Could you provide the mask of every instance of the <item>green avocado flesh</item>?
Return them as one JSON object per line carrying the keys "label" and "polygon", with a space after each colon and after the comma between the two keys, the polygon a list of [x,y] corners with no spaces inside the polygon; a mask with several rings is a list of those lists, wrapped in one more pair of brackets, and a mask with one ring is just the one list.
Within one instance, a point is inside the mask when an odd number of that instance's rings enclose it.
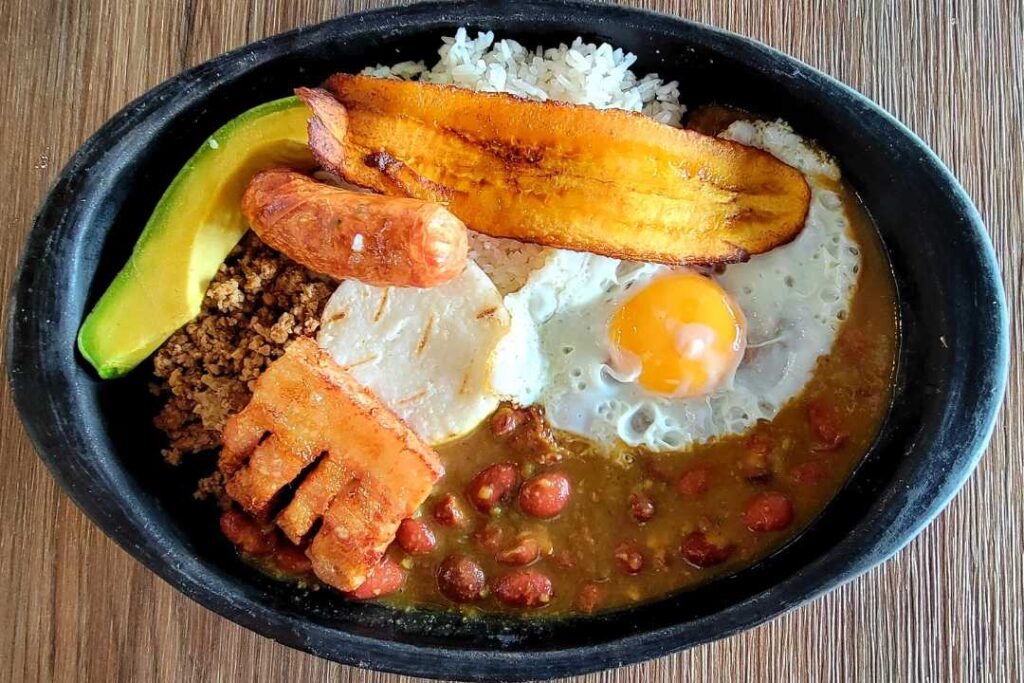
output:
{"label": "green avocado flesh", "polygon": [[255,172],[277,165],[308,169],[314,166],[307,135],[308,109],[294,96],[257,106],[222,126],[199,149],[176,176],[151,215],[129,259],[83,323],[77,340],[80,351],[104,379],[120,377],[130,371],[155,351],[175,331],[198,315],[207,288],[222,262],[248,229],[239,204],[246,186]]}

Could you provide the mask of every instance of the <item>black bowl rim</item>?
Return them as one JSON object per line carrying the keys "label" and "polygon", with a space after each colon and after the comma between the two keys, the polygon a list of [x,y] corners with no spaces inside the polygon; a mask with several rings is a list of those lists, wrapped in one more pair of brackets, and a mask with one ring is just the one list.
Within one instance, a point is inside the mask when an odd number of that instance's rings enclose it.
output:
{"label": "black bowl rim", "polygon": [[[1005,297],[993,247],[978,212],[957,180],[924,142],[891,115],[851,88],[799,61],[746,36],[661,13],[576,0],[492,0],[434,1],[353,14],[287,32],[244,46],[175,75],[133,101],[95,132],[66,164],[36,216],[24,248],[9,301],[5,355],[14,400],[34,447],[57,481],[86,515],[133,557],[185,595],[226,618],[283,644],[340,662],[404,674],[482,680],[498,677],[511,680],[585,673],[644,660],[729,635],[765,621],[846,582],[896,553],[935,517],[969,477],[990,440],[1005,389],[1009,367],[1009,325]],[[229,581],[199,582],[194,558],[177,558],[169,563],[167,541],[140,516],[130,515],[132,495],[116,517],[97,509],[89,483],[60,461],[61,431],[50,426],[63,398],[39,393],[33,383],[31,357],[17,341],[32,338],[19,313],[32,297],[29,270],[49,245],[45,226],[63,214],[68,197],[82,189],[75,176],[103,155],[102,141],[168,105],[162,96],[196,81],[199,75],[235,64],[244,53],[252,64],[273,45],[299,39],[309,39],[344,26],[387,28],[396,19],[413,19],[443,12],[471,11],[462,19],[483,20],[511,13],[528,13],[531,6],[549,13],[589,13],[607,20],[632,21],[670,31],[684,26],[734,46],[745,46],[761,53],[761,57],[845,99],[911,141],[921,154],[919,163],[948,189],[963,218],[968,222],[985,268],[976,275],[991,295],[989,310],[993,331],[980,353],[992,390],[975,412],[973,437],[956,456],[941,485],[911,519],[904,519],[898,531],[869,540],[867,550],[851,551],[848,539],[769,591],[697,621],[625,637],[613,643],[558,651],[520,652],[428,648],[358,636],[289,617],[238,595]],[[144,544],[139,532],[148,527]],[[473,8],[491,11],[473,15]]]}

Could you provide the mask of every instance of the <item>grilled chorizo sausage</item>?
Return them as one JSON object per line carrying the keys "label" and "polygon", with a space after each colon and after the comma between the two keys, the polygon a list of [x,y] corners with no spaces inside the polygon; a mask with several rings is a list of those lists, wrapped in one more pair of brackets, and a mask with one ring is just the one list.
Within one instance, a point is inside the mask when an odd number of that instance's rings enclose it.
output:
{"label": "grilled chorizo sausage", "polygon": [[251,180],[243,196],[242,209],[252,228],[265,243],[312,270],[338,278],[352,278],[375,286],[400,286],[429,287],[444,283],[462,272],[467,261],[468,239],[465,225],[440,204],[405,198],[390,197],[349,190],[318,182],[298,172],[279,168],[257,173]]}

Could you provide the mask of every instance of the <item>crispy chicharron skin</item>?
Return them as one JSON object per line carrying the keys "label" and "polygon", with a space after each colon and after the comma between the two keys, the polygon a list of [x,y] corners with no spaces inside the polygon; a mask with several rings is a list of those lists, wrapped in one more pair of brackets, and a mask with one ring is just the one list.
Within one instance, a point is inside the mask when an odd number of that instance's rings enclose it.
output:
{"label": "crispy chicharron skin", "polygon": [[[247,512],[260,519],[270,519],[276,505],[285,504],[274,521],[295,544],[300,542],[320,519],[322,523],[306,550],[318,578],[344,592],[359,588],[393,539],[401,521],[414,513],[444,471],[436,453],[369,391],[360,385],[310,339],[300,337],[258,378],[251,402],[225,425],[219,467],[226,477],[228,494]],[[305,472],[290,501],[280,501],[281,495]]]}
{"label": "crispy chicharron skin", "polygon": [[761,150],[659,123],[639,114],[551,102],[535,102],[505,94],[476,92],[446,86],[340,74],[328,78],[323,89],[295,91],[311,107],[310,145],[322,165],[352,183],[384,193],[442,202],[471,228],[487,234],[627,259],[675,264],[719,264],[743,261],[794,239],[804,227],[811,192],[801,173]]}

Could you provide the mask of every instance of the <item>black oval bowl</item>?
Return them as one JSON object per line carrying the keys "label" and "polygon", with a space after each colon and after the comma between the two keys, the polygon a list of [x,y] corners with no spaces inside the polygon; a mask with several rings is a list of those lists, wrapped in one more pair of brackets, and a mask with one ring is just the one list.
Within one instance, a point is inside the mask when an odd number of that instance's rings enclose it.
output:
{"label": "black oval bowl", "polygon": [[[188,70],[143,95],[105,124],[71,159],[41,208],[23,254],[8,320],[8,368],[18,409],[39,454],[74,501],[115,541],[184,594],[240,624],[295,648],[358,666],[436,677],[527,679],[582,673],[662,655],[751,627],[836,586],[893,554],[937,514],[971,472],[987,443],[1004,388],[1008,362],[1008,322],[997,266],[980,217],[954,178],[918,138],[864,97],[791,58],[739,36],[673,18],[610,6],[563,2],[509,0],[505,2],[432,3],[355,15],[267,39]],[[332,591],[301,592],[274,582],[244,566],[216,530],[215,511],[190,500],[196,476],[212,468],[210,459],[171,469],[159,459],[160,438],[149,425],[154,406],[144,398],[147,367],[120,381],[101,382],[74,349],[81,319],[125,260],[151,209],[181,165],[212,130],[251,106],[289,93],[294,86],[316,84],[334,71],[355,71],[366,65],[433,57],[441,37],[460,25],[493,30],[535,46],[573,39],[608,40],[639,55],[638,73],[653,71],[681,82],[686,104],[724,103],[788,121],[833,154],[876,222],[897,284],[902,333],[893,405],[880,435],[856,473],[822,515],[797,539],[757,565],[693,590],[611,614],[563,620],[467,620],[449,613],[399,612],[383,606],[348,602]]]}

